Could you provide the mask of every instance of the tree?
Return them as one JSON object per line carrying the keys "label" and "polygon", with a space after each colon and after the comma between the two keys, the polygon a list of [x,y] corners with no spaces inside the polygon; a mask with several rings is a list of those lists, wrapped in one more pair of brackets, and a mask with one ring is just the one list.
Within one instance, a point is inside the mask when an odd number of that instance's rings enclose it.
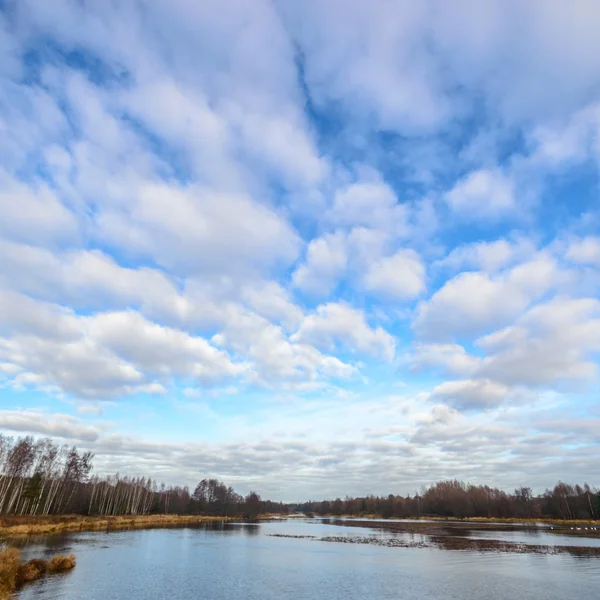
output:
{"label": "tree", "polygon": [[252,491],[246,496],[245,500],[245,504],[244,517],[250,519],[254,519],[259,515],[260,511],[261,501],[260,496],[256,492]]}

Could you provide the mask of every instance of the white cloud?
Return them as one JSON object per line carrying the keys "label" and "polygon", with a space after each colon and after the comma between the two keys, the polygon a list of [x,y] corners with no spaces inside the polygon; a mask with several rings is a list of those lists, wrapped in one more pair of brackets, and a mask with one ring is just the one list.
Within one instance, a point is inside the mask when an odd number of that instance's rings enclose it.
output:
{"label": "white cloud", "polygon": [[458,335],[467,335],[480,333],[508,322],[515,318],[533,302],[565,279],[553,257],[541,252],[530,261],[522,264],[493,276],[480,272],[464,272],[445,283],[428,301],[420,304],[414,324],[415,329],[419,335],[429,339],[445,339]]}
{"label": "white cloud", "polygon": [[588,265],[592,265],[600,267],[600,238],[590,236],[582,239],[573,241],[567,249],[566,258],[576,263]]}
{"label": "white cloud", "polygon": [[0,410],[0,429],[44,436],[51,436],[86,442],[92,442],[98,439],[101,432],[98,428],[90,426],[76,418],[65,414],[54,414],[48,415],[40,412],[28,411]]}
{"label": "white cloud", "polygon": [[73,307],[96,308],[140,306],[149,312],[179,312],[185,304],[185,300],[165,273],[158,270],[144,267],[136,269],[121,266],[110,256],[98,250],[72,250],[54,253],[42,247],[13,243],[0,239],[0,258],[3,268],[0,278],[0,285],[6,289],[11,288],[46,300],[68,304]]}
{"label": "white cloud", "polygon": [[381,327],[372,328],[368,325],[362,312],[342,303],[328,303],[318,307],[315,313],[305,316],[297,332],[292,336],[293,340],[310,343],[316,346],[330,350],[335,349],[337,343],[351,349],[373,355],[380,355],[389,360],[393,358],[395,350],[395,339]]}
{"label": "white cloud", "polygon": [[358,181],[336,191],[332,206],[325,216],[325,220],[330,221],[335,227],[346,228],[364,227],[384,231],[395,237],[407,235],[409,211],[406,205],[400,204],[392,188],[382,180],[381,176],[376,173],[366,173]]}
{"label": "white cloud", "polygon": [[247,284],[242,288],[241,293],[243,300],[259,314],[269,320],[283,323],[287,329],[293,329],[298,325],[303,315],[302,309],[294,303],[288,291],[283,288],[280,284],[274,281],[261,281],[251,284]]}
{"label": "white cloud", "polygon": [[408,249],[398,250],[393,256],[382,258],[370,266],[364,277],[364,282],[366,289],[390,298],[404,300],[413,298],[421,294],[425,288],[425,267],[419,256],[414,250]]}
{"label": "white cloud", "polygon": [[417,369],[442,369],[446,374],[463,376],[472,374],[476,371],[481,360],[471,355],[460,344],[429,344],[417,343],[410,357],[413,367]]}
{"label": "white cloud", "polygon": [[504,216],[512,216],[516,213],[515,194],[515,189],[513,181],[503,173],[497,170],[482,169],[470,173],[457,183],[445,196],[446,201],[454,212],[466,219],[471,220],[479,218],[488,219],[494,219]]}
{"label": "white cloud", "polygon": [[313,296],[326,296],[334,290],[346,269],[347,261],[346,240],[342,233],[324,235],[311,241],[307,250],[305,263],[298,267],[293,275],[293,282],[296,287]]}
{"label": "white cloud", "polygon": [[509,392],[509,388],[505,385],[485,379],[483,380],[459,380],[446,382],[435,387],[431,394],[436,398],[443,399],[453,406],[460,410],[479,409],[494,407],[503,402]]}
{"label": "white cloud", "polygon": [[348,378],[355,373],[354,367],[345,363],[336,357],[322,354],[314,346],[295,335],[288,338],[282,327],[273,324],[259,315],[232,307],[226,316],[222,330],[212,338],[212,342],[247,357],[253,364],[255,369],[254,380],[261,385],[280,385],[288,382],[296,386],[305,383],[320,385],[325,378]]}
{"label": "white cloud", "polygon": [[505,239],[478,242],[459,246],[453,249],[448,256],[435,262],[434,266],[442,268],[448,268],[456,270],[480,270],[491,273],[525,260],[536,252],[536,248],[532,241],[525,238],[519,238],[513,241]]}
{"label": "white cloud", "polygon": [[136,202],[123,206],[121,211],[108,210],[99,215],[97,221],[100,233],[115,246],[153,259],[163,266],[177,273],[188,274],[203,272],[234,273],[249,270],[262,270],[282,264],[287,265],[295,259],[299,250],[299,237],[285,219],[269,208],[255,202],[248,196],[217,193],[207,189],[192,187],[172,187],[165,184],[152,184],[139,188]]}
{"label": "white cloud", "polygon": [[[303,48],[307,83],[317,105],[324,105],[329,102],[339,104],[351,119],[373,119],[377,128],[419,132],[431,130],[443,120],[448,110],[448,100],[440,94],[442,78],[433,58],[428,51],[422,32],[426,17],[430,12],[425,5],[403,2],[392,5],[379,1],[372,3],[361,2],[343,3],[336,1],[318,3],[311,0],[300,5],[282,5],[281,9],[285,17],[287,26]],[[336,18],[344,10],[344,19]]]}
{"label": "white cloud", "polygon": [[247,364],[231,362],[227,354],[214,348],[204,339],[184,332],[151,323],[135,311],[104,313],[80,317],[55,305],[36,302],[19,295],[2,293],[0,297],[0,336],[0,356],[4,362],[17,366],[21,371],[12,379],[17,386],[33,384],[37,387],[49,385],[78,397],[98,399],[144,392],[152,394],[163,393],[165,389],[161,382],[170,383],[175,376],[187,377],[206,384],[243,374],[247,369]]}
{"label": "white cloud", "polygon": [[[388,492],[390,478],[404,492],[448,475],[512,486],[515,472],[543,488],[565,472],[586,475],[595,465],[598,426],[579,394],[595,390],[598,374],[599,247],[593,177],[599,155],[600,14],[591,0],[528,2],[337,0],[295,2],[228,0],[82,3],[74,0],[20,1],[0,16],[0,345],[0,387],[27,406],[48,405],[48,412],[3,411],[4,429],[83,439],[98,454],[99,469],[164,476],[181,485],[200,463],[215,474],[278,494],[284,484],[291,495]],[[83,421],[100,410],[122,416],[128,407],[105,402],[139,394],[202,395],[202,407],[222,444],[159,444],[101,431]],[[405,388],[394,388],[396,344],[410,350]],[[425,291],[425,275],[431,296],[413,312],[390,300],[409,301]],[[418,388],[414,397],[375,398],[375,390]],[[179,435],[177,416],[160,410],[164,435]],[[79,419],[50,412],[59,402],[84,415]],[[572,407],[588,422],[573,435]],[[232,388],[240,391],[225,410],[218,406]]]}
{"label": "white cloud", "polygon": [[54,192],[43,182],[27,185],[14,180],[0,169],[0,234],[10,239],[19,241],[55,244],[76,241],[78,234],[78,226],[76,217],[61,203]]}
{"label": "white cloud", "polygon": [[557,298],[547,303],[534,307],[513,325],[484,337],[477,342],[487,353],[479,371],[480,376],[492,378],[510,385],[517,384],[537,386],[597,381],[599,371],[597,363],[593,361],[593,355],[600,351],[600,302],[595,299],[579,299]]}

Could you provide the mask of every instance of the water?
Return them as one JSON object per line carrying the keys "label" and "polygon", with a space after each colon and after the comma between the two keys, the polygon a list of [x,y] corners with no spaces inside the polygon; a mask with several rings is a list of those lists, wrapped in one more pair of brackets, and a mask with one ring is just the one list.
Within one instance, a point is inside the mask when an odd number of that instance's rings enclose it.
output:
{"label": "water", "polygon": [[[70,552],[77,554],[77,568],[70,573],[43,579],[23,589],[18,596],[19,600],[45,599],[76,600],[201,599],[222,600],[243,599],[346,600],[350,599],[455,600],[511,599],[546,600],[600,596],[600,558],[580,558],[567,555],[484,553],[423,548],[393,548],[368,544],[336,543],[308,539],[277,537],[271,535],[386,537],[394,533],[366,528],[340,526],[314,521],[295,520],[254,524],[230,524],[198,528],[164,529],[99,533],[95,532],[53,536],[25,544],[21,550],[24,558]],[[532,545],[540,542],[532,532]]]}

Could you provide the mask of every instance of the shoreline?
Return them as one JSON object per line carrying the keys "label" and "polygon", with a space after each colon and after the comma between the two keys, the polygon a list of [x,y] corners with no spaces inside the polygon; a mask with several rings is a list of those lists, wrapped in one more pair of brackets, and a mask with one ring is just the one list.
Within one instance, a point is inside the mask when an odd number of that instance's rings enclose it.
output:
{"label": "shoreline", "polygon": [[[244,521],[243,517],[188,515],[166,515],[162,515],[114,516],[91,517],[89,516],[71,515],[42,517],[38,516],[8,516],[0,517],[0,539],[14,538],[38,535],[46,535],[84,531],[112,531],[132,529],[148,529],[184,525],[207,523]],[[274,519],[272,515],[260,515],[253,521],[261,521]]]}
{"label": "shoreline", "polygon": [[564,526],[564,527],[575,526],[596,526],[600,527],[600,520],[567,520],[547,518],[517,518],[457,517],[423,516],[415,517],[384,517],[380,515],[373,514],[361,515],[335,515],[331,514],[321,515],[315,515],[315,518],[347,519],[366,520],[379,520],[388,522],[401,521],[410,521],[427,523],[427,521],[442,522],[455,522],[491,524],[527,524],[534,525],[538,524]]}

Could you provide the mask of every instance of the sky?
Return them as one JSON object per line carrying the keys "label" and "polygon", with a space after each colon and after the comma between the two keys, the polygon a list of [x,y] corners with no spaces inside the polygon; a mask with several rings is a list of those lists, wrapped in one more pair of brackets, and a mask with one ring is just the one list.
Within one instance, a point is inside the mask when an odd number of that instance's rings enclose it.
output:
{"label": "sky", "polygon": [[252,489],[273,500],[293,501],[362,494],[414,493],[423,486],[448,477],[510,489],[527,484],[539,492],[561,480],[600,485],[600,194],[600,12],[594,0],[421,0],[119,0],[0,0],[0,433],[45,436],[95,452],[95,472],[150,476],[166,483],[192,486],[203,477],[216,476],[242,493]]}

